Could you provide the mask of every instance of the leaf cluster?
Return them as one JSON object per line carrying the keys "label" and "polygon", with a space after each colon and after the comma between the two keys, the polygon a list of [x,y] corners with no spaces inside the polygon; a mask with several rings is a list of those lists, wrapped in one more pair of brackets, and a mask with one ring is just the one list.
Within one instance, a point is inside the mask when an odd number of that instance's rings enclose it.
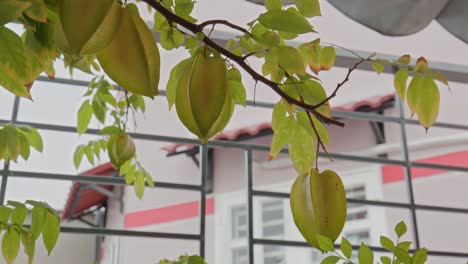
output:
{"label": "leaf cluster", "polygon": [[32,148],[39,152],[43,152],[43,142],[41,136],[35,128],[29,126],[4,124],[0,124],[0,160],[4,160],[7,161],[12,160],[16,162],[20,156],[25,160],[29,159],[30,153]]}
{"label": "leaf cluster", "polygon": [[401,239],[407,231],[406,224],[402,221],[396,225],[394,230],[398,240],[394,242],[387,237],[383,236],[380,237],[380,243],[382,247],[392,254],[392,257],[385,256],[381,256],[379,261],[375,260],[374,251],[362,242],[358,249],[357,262],[353,256],[353,248],[350,242],[343,236],[339,248],[339,252],[331,240],[325,236],[319,236],[318,240],[320,249],[324,253],[333,253],[322,260],[321,264],[333,264],[337,263],[354,264],[371,264],[375,263],[382,264],[424,264],[427,259],[427,249],[423,248],[417,250],[411,255],[409,252],[412,242],[410,241],[401,241]]}
{"label": "leaf cluster", "polygon": [[[55,246],[59,237],[60,227],[60,219],[56,211],[45,202],[28,200],[24,203],[13,201],[8,201],[6,205],[0,206],[0,232],[4,232],[1,245],[3,258],[10,264],[14,262],[19,252],[20,244],[23,244],[24,253],[28,256],[30,264],[33,263],[35,252],[36,241],[42,234],[42,239],[45,247],[49,255]],[[25,220],[29,213],[31,213],[31,221],[30,225],[25,225]]]}

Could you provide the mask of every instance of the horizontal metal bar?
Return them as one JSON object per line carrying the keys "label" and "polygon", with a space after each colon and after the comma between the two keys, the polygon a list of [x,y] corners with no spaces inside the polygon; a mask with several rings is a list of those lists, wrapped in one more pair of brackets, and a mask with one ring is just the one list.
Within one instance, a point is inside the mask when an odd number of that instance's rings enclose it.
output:
{"label": "horizontal metal bar", "polygon": [[468,172],[468,167],[453,166],[447,165],[437,164],[433,164],[421,162],[410,162],[410,166],[414,167],[425,168],[429,168],[442,170],[453,171]]}
{"label": "horizontal metal bar", "polygon": [[[266,239],[262,239],[254,238],[252,243],[259,245],[270,245],[283,246],[300,247],[304,247],[312,249],[311,245],[306,242],[287,240]],[[465,258],[468,257],[468,253],[457,252],[441,251],[436,251],[428,250],[428,255],[436,256],[455,257],[461,257]],[[372,251],[377,252],[387,252],[389,251],[381,247],[372,246],[368,246]],[[353,250],[357,250],[361,247],[358,245],[352,245]],[[336,244],[333,246],[337,249],[340,249],[340,245]],[[414,254],[415,250],[414,249],[410,249],[409,252]]]}
{"label": "horizontal metal bar", "polygon": [[[409,209],[413,208],[416,210],[420,210],[440,212],[446,212],[455,213],[468,214],[468,208],[460,208],[437,206],[416,204],[412,206],[408,203],[403,203],[382,201],[359,199],[354,199],[348,198],[347,201],[349,203],[356,204],[360,204],[374,206],[390,207],[397,208]],[[252,195],[256,196],[271,197],[287,199],[290,197],[289,193],[266,191],[253,190]]]}
{"label": "horizontal metal bar", "polygon": [[[418,120],[410,119],[401,119],[397,117],[389,116],[368,112],[339,111],[332,110],[332,115],[337,118],[342,118],[346,119],[359,120],[375,121],[386,122],[398,123],[403,122],[407,124],[414,125],[420,125]],[[52,81],[45,77],[41,75],[38,80],[48,82],[55,82],[61,84],[73,85],[80,86],[88,86],[88,81],[71,80],[63,78],[57,78]],[[457,124],[453,123],[437,122],[432,125],[432,127],[436,127],[452,129],[459,129],[468,130],[468,125]],[[273,108],[275,104],[274,103],[257,101],[251,100],[247,100],[246,106],[250,106],[266,108]],[[163,96],[167,95],[166,94],[165,90],[159,90],[159,95]],[[68,132],[76,132],[76,129],[73,127],[72,131]]]}
{"label": "horizontal metal bar", "polygon": [[[77,181],[77,182],[94,183],[116,185],[126,185],[124,177],[112,177],[89,175],[69,175],[65,174],[45,173],[32,172],[22,171],[11,171],[9,177],[26,178],[47,179],[54,180]],[[173,183],[154,181],[155,188],[177,189],[182,190],[201,191],[201,186],[199,185]]]}
{"label": "horizontal metal bar", "polygon": [[138,237],[159,238],[170,239],[189,240],[199,240],[201,235],[195,234],[171,233],[157,232],[138,231],[128,230],[111,229],[103,228],[87,228],[73,227],[61,226],[61,233],[90,234],[94,235],[123,236]]}
{"label": "horizontal metal bar", "polygon": [[[331,158],[336,159],[371,163],[388,164],[405,166],[407,162],[400,160],[395,160],[376,157],[368,157],[336,153],[330,153]],[[250,149],[258,151],[269,151],[270,147],[266,145],[255,144],[232,141],[217,140],[213,140],[206,143],[207,147],[222,147],[246,149]],[[174,142],[188,144],[198,145],[199,141],[195,139],[189,138],[167,136],[147,134],[137,133],[129,133],[134,138],[144,140],[157,141]],[[75,132],[77,128],[58,125],[41,124],[29,122],[17,122],[21,125],[28,125],[33,126],[39,129],[43,129],[66,132]],[[468,168],[464,167],[440,165],[415,162],[413,162],[409,165],[416,167],[436,168],[451,171],[459,171],[468,172]],[[99,130],[95,129],[89,129],[85,134],[99,134]],[[320,153],[321,158],[326,156],[322,153]],[[283,152],[287,152],[286,148]],[[1,123],[4,120],[0,120]]]}

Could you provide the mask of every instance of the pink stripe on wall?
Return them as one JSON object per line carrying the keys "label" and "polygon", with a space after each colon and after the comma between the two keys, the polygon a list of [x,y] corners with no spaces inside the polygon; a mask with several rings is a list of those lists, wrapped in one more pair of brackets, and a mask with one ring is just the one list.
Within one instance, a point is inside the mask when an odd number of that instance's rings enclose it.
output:
{"label": "pink stripe on wall", "polygon": [[[132,228],[150,225],[159,224],[181,220],[193,218],[199,216],[199,201],[190,202],[179,204],[153,209],[129,213],[125,215],[124,226],[126,228]],[[206,201],[206,215],[210,215],[214,213],[214,198],[207,198]]]}
{"label": "pink stripe on wall", "polygon": [[[464,167],[468,167],[468,151],[461,151],[438,156],[431,157],[425,159],[417,160],[417,162],[432,164],[437,164],[442,165]],[[384,165],[382,167],[383,183],[389,183],[396,182],[404,180],[404,167],[396,165]],[[438,174],[446,173],[446,170],[427,168],[411,167],[411,174],[412,178],[419,178],[437,175]]]}

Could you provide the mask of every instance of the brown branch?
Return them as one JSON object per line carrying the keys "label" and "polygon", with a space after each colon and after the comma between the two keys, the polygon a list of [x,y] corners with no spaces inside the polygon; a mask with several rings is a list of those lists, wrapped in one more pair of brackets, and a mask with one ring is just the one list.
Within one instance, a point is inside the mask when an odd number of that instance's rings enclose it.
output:
{"label": "brown branch", "polygon": [[370,56],[366,58],[361,58],[353,67],[349,68],[344,80],[337,84],[336,88],[335,89],[332,94],[319,103],[313,106],[314,109],[316,109],[321,106],[327,103],[328,102],[337,95],[338,90],[347,82],[349,81],[349,78],[352,72],[357,69],[357,67],[361,64],[366,61],[370,61],[373,56],[372,54],[371,56]]}
{"label": "brown branch", "polygon": [[[312,128],[313,128],[315,135],[316,133],[318,144],[317,144],[316,163],[316,168],[318,171],[318,156],[320,148],[320,145],[324,151],[329,157],[328,152],[322,140],[314,123],[310,113],[308,112],[306,112],[307,116]],[[301,101],[305,101],[304,100],[302,96],[300,97]]]}
{"label": "brown branch", "polygon": [[197,26],[198,30],[201,31],[207,26],[209,25],[213,25],[221,24],[237,30],[246,34],[250,35],[250,32],[246,29],[237,25],[234,24],[226,20],[221,20],[217,19],[219,20],[209,20],[202,23]]}
{"label": "brown branch", "polygon": [[316,111],[316,107],[313,106],[300,101],[290,96],[279,87],[278,84],[266,78],[257,72],[247,64],[243,57],[236,55],[219,45],[214,41],[203,33],[199,25],[190,22],[183,18],[178,16],[167,9],[160,3],[154,0],[142,0],[145,2],[166,18],[169,22],[173,22],[185,28],[195,34],[198,34],[202,36],[201,40],[208,46],[216,50],[221,54],[235,62],[249,74],[255,81],[259,81],[270,87],[272,89],[280,96],[290,104],[293,104],[302,108],[306,111],[311,112],[312,114],[326,123],[344,127],[344,123],[325,116]]}

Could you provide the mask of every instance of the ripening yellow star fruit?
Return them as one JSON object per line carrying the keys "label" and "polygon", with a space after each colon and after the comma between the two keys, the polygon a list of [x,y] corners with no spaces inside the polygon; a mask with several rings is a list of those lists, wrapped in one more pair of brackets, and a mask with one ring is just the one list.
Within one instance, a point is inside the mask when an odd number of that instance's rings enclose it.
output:
{"label": "ripening yellow star fruit", "polygon": [[160,57],[158,47],[151,31],[141,17],[135,4],[128,4],[121,12],[121,18],[119,28],[112,42],[103,50],[97,54],[98,61],[107,75],[120,86],[133,93],[147,96],[152,98],[157,95],[160,73]]}
{"label": "ripening yellow star fruit", "polygon": [[120,168],[124,163],[132,158],[135,154],[136,149],[134,143],[132,139],[127,133],[120,135],[110,135],[107,145],[107,151],[112,165],[116,168]]}
{"label": "ripening yellow star fruit", "polygon": [[57,45],[61,51],[70,55],[81,56],[83,55],[94,54],[104,49],[113,39],[119,27],[122,9],[119,1],[113,0],[59,0],[58,5],[59,21],[57,21],[56,37]]}
{"label": "ripening yellow star fruit", "polygon": [[328,237],[334,242],[341,232],[345,223],[347,210],[345,192],[343,184],[339,176],[334,172],[330,170],[326,170],[320,173],[315,168],[308,174],[304,174],[297,177],[292,187],[290,195],[290,203],[294,221],[299,230],[308,243],[320,250],[317,238],[318,234]]}
{"label": "ripening yellow star fruit", "polygon": [[175,102],[177,114],[184,125],[193,133],[198,136],[201,141],[205,142],[224,129],[231,117],[235,105],[228,90],[227,79],[227,70],[226,65],[221,57],[208,54],[202,48],[195,56],[192,62],[187,64],[183,71],[176,90],[176,98]]}

